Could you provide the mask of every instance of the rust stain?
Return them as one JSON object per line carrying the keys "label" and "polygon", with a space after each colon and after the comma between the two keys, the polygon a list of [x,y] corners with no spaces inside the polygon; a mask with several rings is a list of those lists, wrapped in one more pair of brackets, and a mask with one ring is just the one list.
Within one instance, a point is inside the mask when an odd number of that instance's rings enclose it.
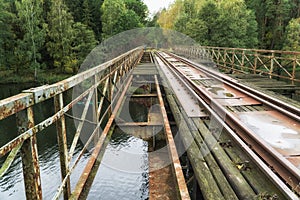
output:
{"label": "rust stain", "polygon": [[172,159],[172,166],[175,173],[177,184],[179,190],[180,198],[183,200],[190,200],[190,198],[186,183],[184,177],[179,159],[175,143],[173,137],[168,119],[168,117],[165,109],[163,100],[158,81],[156,74],[154,77],[155,79],[156,90],[158,95],[159,102],[165,126],[165,133],[167,137],[167,141],[169,146],[170,155]]}
{"label": "rust stain", "polygon": [[[25,150],[30,148],[31,146],[32,152],[23,152],[25,157],[23,159],[24,169],[33,169],[33,171],[27,170],[27,176],[30,180],[26,181],[31,184],[26,184],[26,196],[30,197],[32,190],[36,195],[37,200],[42,198],[42,192],[39,174],[39,165],[36,140],[35,135],[37,132],[42,130],[46,127],[58,120],[80,100],[80,98],[78,98],[59,110],[54,116],[47,119],[35,126],[33,119],[33,112],[31,106],[35,104],[51,98],[62,93],[80,83],[96,75],[109,67],[111,72],[110,72],[105,76],[106,78],[112,76],[115,71],[120,70],[127,71],[127,69],[119,65],[127,64],[131,68],[143,51],[143,48],[137,48],[104,64],[82,73],[72,77],[51,85],[45,85],[40,87],[24,90],[23,93],[16,95],[0,101],[0,120],[17,113],[17,119],[16,124],[18,128],[18,131],[21,135],[0,148],[0,157],[5,155],[21,143],[25,141],[25,144],[22,149]],[[113,123],[114,118],[114,114],[111,114],[112,119],[109,120],[109,124]],[[93,86],[97,84],[96,88],[101,83],[99,82],[106,80],[104,78]],[[18,113],[27,108],[27,113]],[[121,94],[124,96],[125,92]],[[31,181],[34,180],[34,183]]]}

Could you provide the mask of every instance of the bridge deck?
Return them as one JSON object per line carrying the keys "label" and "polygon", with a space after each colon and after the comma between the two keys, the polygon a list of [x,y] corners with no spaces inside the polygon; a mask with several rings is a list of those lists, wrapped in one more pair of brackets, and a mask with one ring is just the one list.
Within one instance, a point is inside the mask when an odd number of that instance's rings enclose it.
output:
{"label": "bridge deck", "polygon": [[[122,134],[135,138],[140,138],[148,144],[148,162],[144,163],[148,166],[148,170],[142,173],[148,173],[149,199],[189,199],[188,192],[185,183],[172,135],[168,128],[168,120],[164,113],[164,108],[157,78],[158,72],[155,64],[141,63],[131,73],[132,79],[130,79],[129,86],[115,116],[115,127],[109,129],[114,130],[111,137],[114,138],[117,130],[122,130]],[[116,160],[114,161],[115,165],[110,164],[107,160],[111,147],[105,150],[103,160],[100,158],[105,166],[109,164],[111,168],[119,169],[125,173],[140,173],[138,172],[132,172],[122,168],[123,164]],[[141,119],[135,119],[135,116],[130,113],[130,107],[141,105],[147,107],[146,116]],[[123,158],[120,162],[128,162],[128,166],[132,165],[131,169],[135,169],[134,165],[138,165],[134,155],[129,156],[123,153],[127,150],[120,150],[120,154],[132,160],[127,160]],[[115,192],[120,194],[122,189],[112,185],[110,191],[119,190]],[[101,163],[97,173],[103,174],[104,168]],[[101,175],[96,175],[94,183],[99,185],[97,179],[102,179]],[[123,181],[116,173],[114,181]],[[83,174],[88,173],[85,169]],[[91,185],[95,188],[100,186]],[[144,148],[143,146],[139,147],[135,148]],[[130,195],[130,189],[127,194]],[[177,164],[176,168],[173,163]],[[137,113],[141,113],[138,109]],[[122,145],[127,145],[126,142]],[[117,157],[115,159],[122,159]],[[125,198],[131,198],[129,196]]]}
{"label": "bridge deck", "polygon": [[258,74],[232,74],[230,76],[240,81],[241,83],[246,84],[252,87],[260,88],[260,89],[272,91],[277,94],[276,98],[280,98],[283,99],[282,96],[284,96],[288,98],[289,99],[284,101],[289,101],[289,103],[293,102],[293,100],[300,101],[300,95],[299,97],[300,90],[300,86],[296,84],[287,83],[286,81],[282,81],[275,78],[271,79],[269,77],[260,75]]}
{"label": "bridge deck", "polygon": [[[223,73],[216,82],[216,73],[207,74],[185,60],[168,53],[157,53],[143,52],[143,48],[137,48],[105,64],[53,85],[34,88],[12,98],[0,102],[0,108],[5,111],[2,117],[6,117],[17,113],[19,137],[0,148],[1,155],[10,154],[1,169],[9,167],[20,148],[22,149],[23,170],[26,175],[26,195],[38,199],[42,197],[39,173],[39,165],[35,135],[56,121],[62,180],[54,199],[60,199],[63,193],[65,199],[97,198],[118,199],[198,199],[282,199],[299,197],[298,173],[294,168],[300,168],[299,143],[300,139],[298,118],[297,114],[292,118],[284,117],[265,101],[249,96],[241,90],[223,83],[227,78]],[[55,114],[34,125],[32,105],[54,98]],[[65,116],[73,117],[78,125],[71,144],[67,139]],[[65,92],[79,84],[85,90],[70,101],[65,99]],[[85,166],[81,174],[71,174],[82,157],[86,157],[83,162]],[[71,116],[68,111],[75,105],[80,107],[80,116]],[[77,142],[82,135],[87,135],[87,141],[82,140],[83,145]],[[279,152],[285,157],[279,160],[275,157]],[[290,161],[288,165],[280,163],[283,159]],[[269,134],[273,135],[265,140],[260,138]],[[95,141],[95,147],[89,148],[91,141]],[[92,130],[83,129],[88,123]],[[275,129],[264,129],[266,124]],[[266,149],[274,143],[277,147]],[[71,185],[75,185],[75,189],[71,192]],[[286,165],[292,170],[286,172]],[[269,141],[269,145],[259,146]],[[293,149],[288,144],[296,144]],[[259,136],[252,131],[258,131]],[[80,152],[76,151],[80,145]],[[283,134],[277,132],[283,130]],[[21,103],[20,107],[14,108]]]}

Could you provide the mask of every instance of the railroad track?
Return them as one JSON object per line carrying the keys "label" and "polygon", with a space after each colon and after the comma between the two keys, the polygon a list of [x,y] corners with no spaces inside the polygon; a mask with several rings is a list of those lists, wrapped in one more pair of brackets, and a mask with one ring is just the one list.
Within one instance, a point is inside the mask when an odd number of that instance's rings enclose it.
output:
{"label": "railroad track", "polygon": [[[194,95],[210,118],[215,118],[222,127],[228,136],[221,136],[234,141],[239,146],[264,173],[284,194],[288,199],[298,199],[300,194],[300,110],[288,104],[245,86],[239,83],[235,80],[225,75],[209,69],[203,66],[173,54],[164,52],[156,52],[157,61],[162,65],[168,66],[169,70],[178,78],[190,93]],[[214,134],[217,139],[221,135]]]}

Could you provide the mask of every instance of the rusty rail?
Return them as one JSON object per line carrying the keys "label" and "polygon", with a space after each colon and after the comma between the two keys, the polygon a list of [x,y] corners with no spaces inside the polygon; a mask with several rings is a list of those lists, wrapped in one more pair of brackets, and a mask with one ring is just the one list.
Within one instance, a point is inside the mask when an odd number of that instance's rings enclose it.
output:
{"label": "rusty rail", "polygon": [[[3,176],[9,168],[16,156],[20,148],[21,150],[26,199],[42,199],[42,192],[36,135],[43,130],[53,124],[56,124],[61,168],[62,183],[53,199],[59,199],[62,193],[64,193],[64,199],[68,199],[71,195],[70,176],[94,136],[98,136],[100,125],[106,117],[111,115],[111,105],[104,109],[103,104],[104,99],[108,99],[111,102],[113,102],[112,96],[113,92],[120,92],[116,84],[121,77],[134,67],[141,58],[143,51],[142,47],[138,47],[105,63],[64,80],[51,85],[46,85],[39,87],[26,90],[19,94],[0,101],[0,120],[4,119],[10,116],[15,115],[17,119],[18,136],[0,148],[0,158],[9,154],[6,159],[0,170],[0,176]],[[71,147],[67,147],[66,126],[65,116],[70,109],[80,101],[86,99],[84,107]],[[74,158],[74,150],[81,132],[83,121],[85,120],[88,108],[90,104],[94,106],[94,121],[97,125],[91,136],[78,156]],[[54,100],[55,114],[37,124],[34,121],[34,117],[33,106],[44,101],[50,99]],[[64,94],[69,90],[87,81],[91,84],[85,84],[85,89],[69,103],[64,99]],[[74,161],[72,167],[70,160]]]}
{"label": "rusty rail", "polygon": [[[285,160],[285,158],[277,152],[265,142],[258,138],[254,132],[242,124],[234,115],[229,112],[219,103],[214,100],[206,91],[199,88],[197,84],[192,81],[186,76],[181,74],[172,63],[165,62],[181,76],[178,76],[194,95],[205,108],[223,127],[242,147],[253,159],[257,164],[275,184],[279,186],[282,192],[290,199],[299,199],[292,191],[293,191],[299,195],[299,191],[298,186],[300,178],[298,169],[290,163]],[[188,66],[195,67],[205,73],[217,80],[231,86],[238,83],[231,82],[231,84],[227,83],[228,80],[223,77],[222,75],[214,73],[195,63],[181,57],[172,54],[168,54],[172,57],[176,58]],[[291,114],[291,117],[299,121],[298,111],[296,115]],[[272,172],[274,169],[285,182],[285,185],[279,177]],[[270,167],[271,165],[273,170],[267,167],[266,162]],[[226,117],[222,119],[223,114],[226,113]],[[261,101],[261,97],[255,97],[257,98]],[[288,184],[292,190],[287,188]],[[265,164],[261,159],[262,157],[265,162]],[[253,151],[254,150],[258,155],[256,155]],[[213,108],[209,106],[213,104]],[[249,146],[244,143],[245,141]]]}
{"label": "rusty rail", "polygon": [[158,96],[159,102],[160,107],[164,122],[164,127],[167,141],[169,146],[169,150],[170,156],[172,160],[173,170],[174,168],[177,183],[181,199],[184,200],[189,200],[190,198],[189,194],[184,177],[182,170],[182,169],[174,140],[169,122],[166,110],[164,104],[157,76],[156,75],[154,76],[155,80],[155,84]]}
{"label": "rusty rail", "polygon": [[222,68],[231,72],[240,72],[245,73],[260,74],[266,76],[270,78],[278,78],[289,81],[293,84],[300,82],[300,52],[284,51],[273,50],[251,49],[216,47],[203,46],[185,47],[180,47],[174,48],[175,52],[187,56],[194,58],[206,60],[208,59],[216,63],[218,67]]}

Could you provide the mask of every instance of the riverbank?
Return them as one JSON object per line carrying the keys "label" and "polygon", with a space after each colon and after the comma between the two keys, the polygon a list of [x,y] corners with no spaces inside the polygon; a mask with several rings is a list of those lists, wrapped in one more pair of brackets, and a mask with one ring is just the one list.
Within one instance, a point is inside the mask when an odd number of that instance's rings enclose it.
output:
{"label": "riverbank", "polygon": [[17,74],[12,70],[7,70],[3,71],[0,71],[0,84],[25,84],[31,83],[37,86],[47,84],[51,84],[65,79],[73,75],[74,74],[67,74],[59,73],[58,74],[56,70],[38,70],[37,76],[37,80],[34,79],[34,75],[32,72],[28,73],[23,73]]}

